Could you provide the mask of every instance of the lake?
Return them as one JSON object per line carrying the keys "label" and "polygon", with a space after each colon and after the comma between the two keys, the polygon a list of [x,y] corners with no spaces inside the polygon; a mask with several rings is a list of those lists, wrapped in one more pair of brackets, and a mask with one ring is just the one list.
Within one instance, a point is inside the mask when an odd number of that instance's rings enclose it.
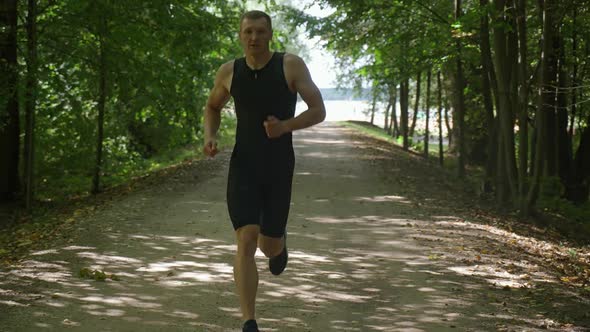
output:
{"label": "lake", "polygon": [[[336,100],[326,100],[324,102],[326,109],[326,121],[343,121],[352,120],[369,122],[370,120],[371,103],[368,101]],[[383,128],[385,119],[384,112],[387,105],[384,103],[377,103],[374,124],[382,128]],[[431,110],[430,126],[431,130],[438,126],[435,110]],[[296,108],[296,115],[307,109],[305,102],[298,102]],[[418,119],[416,126],[416,130],[423,130],[425,123],[424,119]],[[443,124],[443,133],[446,137],[446,129]],[[398,102],[397,106],[398,114],[398,120],[400,107]],[[410,116],[412,116],[413,111],[410,109]],[[421,140],[417,136],[416,139]],[[420,115],[424,116],[422,113]]]}

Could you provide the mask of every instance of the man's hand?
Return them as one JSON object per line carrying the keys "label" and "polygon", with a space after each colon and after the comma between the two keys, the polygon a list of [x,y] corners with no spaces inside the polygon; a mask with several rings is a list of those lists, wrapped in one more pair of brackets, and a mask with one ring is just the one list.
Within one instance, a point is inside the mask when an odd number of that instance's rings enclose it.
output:
{"label": "man's hand", "polygon": [[268,116],[266,121],[263,122],[268,137],[271,138],[277,138],[288,132],[288,128],[286,126],[284,122],[273,116]]}
{"label": "man's hand", "polygon": [[218,153],[217,144],[216,140],[214,139],[207,139],[205,143],[204,150],[204,154],[207,156],[212,158],[213,157]]}

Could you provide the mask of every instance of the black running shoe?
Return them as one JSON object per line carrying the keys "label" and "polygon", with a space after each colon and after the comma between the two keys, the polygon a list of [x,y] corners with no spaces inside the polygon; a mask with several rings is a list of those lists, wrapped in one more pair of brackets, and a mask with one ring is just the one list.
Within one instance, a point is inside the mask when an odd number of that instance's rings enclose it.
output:
{"label": "black running shoe", "polygon": [[284,240],[284,248],[281,253],[277,256],[273,257],[269,259],[269,268],[270,272],[274,275],[280,275],[285,269],[287,264],[288,258],[288,253],[286,245],[286,233],[285,231]]}
{"label": "black running shoe", "polygon": [[259,331],[256,320],[249,320],[244,323],[242,331],[245,332],[259,332]]}

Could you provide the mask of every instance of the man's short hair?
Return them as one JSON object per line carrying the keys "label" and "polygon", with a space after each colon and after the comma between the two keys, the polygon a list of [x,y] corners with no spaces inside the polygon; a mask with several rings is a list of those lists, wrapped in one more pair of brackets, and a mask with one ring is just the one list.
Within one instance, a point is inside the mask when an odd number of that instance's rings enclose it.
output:
{"label": "man's short hair", "polygon": [[270,29],[271,31],[272,29],[272,21],[270,16],[264,12],[262,11],[256,10],[253,10],[243,13],[240,19],[240,30],[243,20],[247,18],[248,19],[257,20],[255,19],[265,18],[267,22]]}

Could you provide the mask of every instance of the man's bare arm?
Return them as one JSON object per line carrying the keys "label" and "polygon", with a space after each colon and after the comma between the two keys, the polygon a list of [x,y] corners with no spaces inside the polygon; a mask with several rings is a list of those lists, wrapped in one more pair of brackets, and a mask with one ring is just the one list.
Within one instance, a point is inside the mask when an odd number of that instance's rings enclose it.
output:
{"label": "man's bare arm", "polygon": [[205,142],[204,153],[210,156],[214,156],[217,152],[216,139],[217,132],[219,128],[221,120],[221,111],[229,99],[230,95],[227,83],[228,75],[231,75],[232,67],[232,63],[223,64],[218,71],[204,111],[204,120]]}
{"label": "man's bare arm", "polygon": [[297,116],[297,117],[284,121],[288,131],[293,131],[306,128],[322,122],[325,118],[326,114],[324,103],[320,91],[312,80],[311,76],[307,67],[302,59],[293,55],[288,55],[287,63],[290,73],[292,73],[293,81],[293,87],[301,96],[303,100],[307,105],[308,109]]}

